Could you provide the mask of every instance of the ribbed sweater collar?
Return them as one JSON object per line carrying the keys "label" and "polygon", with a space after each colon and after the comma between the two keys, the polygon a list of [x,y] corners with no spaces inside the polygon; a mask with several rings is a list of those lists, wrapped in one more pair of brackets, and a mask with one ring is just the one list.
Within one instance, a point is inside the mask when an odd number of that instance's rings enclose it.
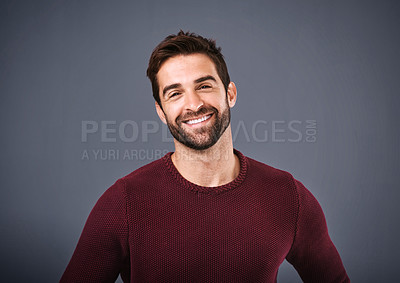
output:
{"label": "ribbed sweater collar", "polygon": [[173,163],[171,158],[172,152],[167,153],[163,158],[164,163],[175,180],[186,188],[194,192],[210,194],[215,193],[219,193],[234,189],[238,187],[242,183],[246,177],[248,168],[248,164],[247,159],[242,153],[235,149],[234,150],[234,154],[239,157],[240,165],[240,170],[238,176],[233,180],[227,184],[215,187],[210,187],[200,186],[189,181],[184,178],[179,172]]}

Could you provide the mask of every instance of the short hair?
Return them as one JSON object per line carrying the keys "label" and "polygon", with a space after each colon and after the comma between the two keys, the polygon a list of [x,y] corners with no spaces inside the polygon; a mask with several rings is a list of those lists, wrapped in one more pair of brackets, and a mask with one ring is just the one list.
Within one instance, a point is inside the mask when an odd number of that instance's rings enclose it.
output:
{"label": "short hair", "polygon": [[224,58],[221,52],[221,48],[216,46],[215,40],[205,38],[194,33],[180,31],[177,35],[172,34],[166,37],[153,51],[150,57],[147,71],[147,75],[151,82],[152,86],[153,96],[156,102],[161,106],[158,81],[157,80],[157,75],[163,63],[168,59],[178,55],[188,55],[197,53],[207,55],[214,63],[218,74],[223,84],[226,92],[230,83],[230,79]]}

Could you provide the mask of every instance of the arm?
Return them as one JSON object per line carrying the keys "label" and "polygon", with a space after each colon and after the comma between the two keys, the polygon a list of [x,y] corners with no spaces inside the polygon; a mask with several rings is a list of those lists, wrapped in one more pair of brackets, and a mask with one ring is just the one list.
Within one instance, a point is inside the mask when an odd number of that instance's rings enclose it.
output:
{"label": "arm", "polygon": [[325,219],[323,212],[319,204],[312,194],[299,181],[294,180],[296,188],[298,193],[299,203],[298,217],[296,229],[296,234],[291,249],[286,258],[295,268],[304,282],[336,282],[350,282],[338,253],[329,236]]}
{"label": "arm", "polygon": [[123,180],[119,180],[106,191],[100,198],[90,213],[74,253],[60,281],[61,282],[115,282],[124,265],[129,259],[129,251],[127,242],[128,234],[126,211],[126,206],[125,189]]}

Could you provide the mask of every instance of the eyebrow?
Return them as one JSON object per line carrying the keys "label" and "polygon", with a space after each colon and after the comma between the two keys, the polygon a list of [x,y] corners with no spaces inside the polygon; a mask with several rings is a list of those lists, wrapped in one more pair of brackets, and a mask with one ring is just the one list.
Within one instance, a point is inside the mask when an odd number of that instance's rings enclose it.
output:
{"label": "eyebrow", "polygon": [[177,88],[183,86],[179,83],[175,83],[177,84],[173,84],[166,86],[163,90],[163,96],[165,96],[166,92],[172,89]]}
{"label": "eyebrow", "polygon": [[213,76],[209,75],[196,79],[194,82],[196,83],[200,83],[203,82],[207,80],[211,80],[215,82],[217,82],[215,78]]}
{"label": "eyebrow", "polygon": [[[200,83],[209,80],[213,80],[211,81],[217,82],[216,80],[213,76],[209,75],[203,77],[201,77],[195,80],[194,83]],[[177,83],[166,86],[163,90],[163,96],[170,90],[176,88],[178,88],[182,86],[180,83]]]}

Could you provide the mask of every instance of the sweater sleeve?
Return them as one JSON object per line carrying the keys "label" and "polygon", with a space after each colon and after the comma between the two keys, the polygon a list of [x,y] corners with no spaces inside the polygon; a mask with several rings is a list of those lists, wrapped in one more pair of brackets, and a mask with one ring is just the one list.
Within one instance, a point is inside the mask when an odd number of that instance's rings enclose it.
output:
{"label": "sweater sleeve", "polygon": [[92,210],[87,220],[73,255],[60,281],[61,282],[115,282],[119,274],[129,260],[129,250],[127,242],[128,232],[126,213],[126,203],[124,182],[121,178],[113,185],[101,196]]}
{"label": "sweater sleeve", "polygon": [[304,282],[320,282],[329,283],[350,282],[339,255],[329,236],[324,214],[319,204],[312,194],[307,190],[301,182],[294,180],[298,195],[299,202],[298,215],[295,238],[291,248],[286,258],[295,268]]}

